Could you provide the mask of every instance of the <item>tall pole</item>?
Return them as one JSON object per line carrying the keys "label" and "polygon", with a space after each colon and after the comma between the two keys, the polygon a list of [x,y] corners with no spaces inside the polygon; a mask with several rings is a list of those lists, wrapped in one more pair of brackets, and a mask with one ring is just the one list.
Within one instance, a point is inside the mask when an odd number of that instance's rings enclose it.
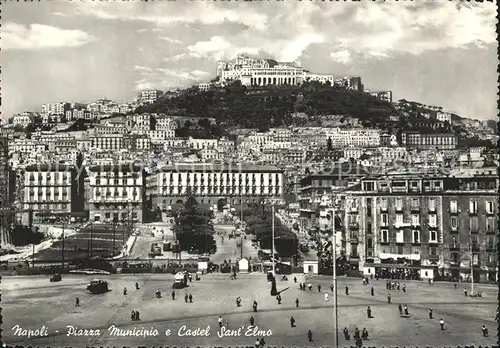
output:
{"label": "tall pole", "polygon": [[273,277],[275,274],[275,220],[274,222],[275,216],[274,217],[275,213],[274,203],[272,203],[272,267]]}
{"label": "tall pole", "polygon": [[92,257],[93,251],[92,253],[93,245],[93,223],[91,220],[90,231],[90,257]]}
{"label": "tall pole", "polygon": [[65,245],[65,225],[63,220],[62,235],[62,267],[64,271],[64,267],[65,255],[64,256],[65,249],[64,251]]}
{"label": "tall pole", "polygon": [[32,266],[34,269],[35,265],[35,245],[33,242],[32,257]]}
{"label": "tall pole", "polygon": [[242,233],[243,227],[243,193],[241,194],[240,203],[240,236],[241,240],[240,249],[240,259],[243,259],[243,237]]}
{"label": "tall pole", "polygon": [[116,220],[114,220],[113,225],[113,256],[116,250],[115,247],[115,240],[116,224]]}
{"label": "tall pole", "polygon": [[334,292],[333,296],[334,304],[334,322],[335,326],[334,331],[334,344],[333,348],[337,348],[338,344],[338,322],[337,299],[337,292],[338,294],[336,267],[336,236],[335,215],[336,217],[335,210],[335,204],[336,196],[337,195],[333,194],[332,209],[332,246],[333,268],[333,278]]}
{"label": "tall pole", "polygon": [[475,294],[474,293],[474,280],[473,265],[473,261],[472,244],[472,237],[470,236],[469,242],[470,260],[471,278],[471,295]]}

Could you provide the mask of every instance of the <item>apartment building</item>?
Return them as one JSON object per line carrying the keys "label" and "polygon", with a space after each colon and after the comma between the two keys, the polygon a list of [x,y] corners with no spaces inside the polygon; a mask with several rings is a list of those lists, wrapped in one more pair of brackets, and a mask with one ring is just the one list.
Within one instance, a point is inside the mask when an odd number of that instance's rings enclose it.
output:
{"label": "apartment building", "polygon": [[451,133],[421,133],[416,131],[414,132],[406,132],[402,133],[402,145],[410,148],[427,149],[455,149],[458,143],[457,136]]}
{"label": "apartment building", "polygon": [[67,110],[69,110],[71,106],[71,104],[67,102],[58,102],[54,103],[47,103],[42,105],[42,112],[43,114],[52,115],[65,115]]}
{"label": "apartment building", "polygon": [[12,121],[13,124],[16,125],[20,126],[25,127],[29,124],[33,122],[34,115],[32,113],[24,112],[26,113],[17,114],[13,116]]}
{"label": "apartment building", "polygon": [[346,257],[353,266],[367,274],[382,274],[395,271],[406,276],[427,278],[442,277],[450,277],[466,279],[470,274],[470,260],[474,262],[476,280],[494,280],[496,276],[495,232],[497,224],[496,217],[498,206],[498,179],[493,176],[446,177],[442,175],[395,174],[379,177],[364,177],[359,185],[345,193],[345,212],[343,219],[346,231]]}
{"label": "apartment building", "polygon": [[91,147],[96,149],[107,150],[117,150],[125,148],[125,143],[123,134],[106,134],[108,135],[103,135],[91,137]]}
{"label": "apartment building", "polygon": [[158,206],[163,210],[179,201],[183,201],[188,193],[197,196],[200,203],[215,204],[221,199],[225,199],[229,204],[234,205],[242,202],[258,202],[261,198],[272,197],[276,198],[283,196],[284,175],[282,170],[275,166],[243,165],[197,164],[181,164],[159,167],[153,170],[147,181],[147,196],[152,198],[153,206]]}
{"label": "apartment building", "polygon": [[137,97],[137,103],[140,104],[147,104],[154,103],[159,98],[163,95],[163,91],[159,90],[146,90],[138,92]]}
{"label": "apartment building", "polygon": [[79,198],[79,193],[77,189],[77,180],[78,173],[75,167],[53,163],[51,164],[45,164],[29,165],[24,169],[23,188],[22,205],[25,213],[32,211],[34,221],[42,219],[41,215],[48,212],[55,213],[70,213],[77,210]]}
{"label": "apartment building", "polygon": [[157,116],[156,119],[155,130],[160,131],[174,131],[174,133],[178,126],[176,121],[173,118],[165,116]]}
{"label": "apartment building", "polygon": [[144,132],[149,131],[155,129],[156,121],[155,123],[155,118],[150,114],[136,114],[132,116],[133,124],[133,128],[134,130],[138,130]]}
{"label": "apartment building", "polygon": [[90,197],[89,198],[89,211],[90,221],[101,221],[105,222],[122,221],[128,221],[143,222],[143,212],[145,173],[142,168],[129,164],[123,164],[121,165],[110,165],[92,166],[88,168]]}

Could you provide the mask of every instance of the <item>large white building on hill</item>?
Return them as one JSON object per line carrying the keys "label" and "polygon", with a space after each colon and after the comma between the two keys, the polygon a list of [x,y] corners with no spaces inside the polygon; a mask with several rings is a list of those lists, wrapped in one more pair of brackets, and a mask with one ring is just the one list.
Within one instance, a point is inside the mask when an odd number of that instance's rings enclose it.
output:
{"label": "large white building on hill", "polygon": [[330,74],[320,74],[312,73],[304,69],[294,62],[278,62],[272,59],[251,58],[244,55],[239,55],[232,61],[217,61],[217,75],[221,84],[223,84],[238,80],[245,86],[287,85],[299,85],[306,81],[316,81],[345,87],[351,89],[362,91],[363,87],[360,77],[351,77],[335,78]]}

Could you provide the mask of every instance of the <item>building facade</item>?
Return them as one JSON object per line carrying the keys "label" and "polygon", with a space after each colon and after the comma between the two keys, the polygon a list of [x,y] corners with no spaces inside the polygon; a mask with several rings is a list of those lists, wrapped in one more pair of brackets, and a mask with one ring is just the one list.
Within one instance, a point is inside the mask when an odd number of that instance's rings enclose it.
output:
{"label": "building facade", "polygon": [[345,193],[345,211],[343,219],[346,230],[346,256],[352,266],[366,273],[370,268],[376,274],[383,275],[393,271],[401,277],[436,277],[466,279],[470,276],[470,265],[471,257],[474,264],[476,280],[495,280],[498,273],[496,268],[495,233],[497,224],[498,196],[498,179],[493,176],[459,178],[434,175],[417,175],[403,174],[372,178],[364,178],[356,188]]}
{"label": "building facade", "polygon": [[188,193],[199,197],[199,202],[212,205],[217,204],[220,199],[224,199],[231,205],[242,203],[257,202],[264,198],[271,197],[278,198],[283,195],[284,177],[283,171],[273,166],[234,165],[186,164],[177,164],[156,168],[147,179],[147,196],[152,198],[153,206],[158,206],[163,210],[179,201],[183,201]]}
{"label": "building facade", "polygon": [[114,165],[93,166],[88,168],[89,180],[89,213],[90,221],[97,221],[108,222],[119,221],[117,222],[130,221],[139,222],[143,221],[143,211],[145,174],[142,168],[130,164]]}
{"label": "building facade", "polygon": [[457,146],[458,140],[456,135],[451,133],[430,133],[408,132],[403,132],[402,135],[402,146],[413,148],[426,149],[455,149]]}

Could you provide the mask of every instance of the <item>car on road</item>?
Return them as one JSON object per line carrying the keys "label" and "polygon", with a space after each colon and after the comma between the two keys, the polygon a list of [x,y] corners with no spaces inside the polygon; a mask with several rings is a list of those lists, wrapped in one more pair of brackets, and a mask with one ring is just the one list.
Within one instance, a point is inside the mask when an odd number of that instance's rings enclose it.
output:
{"label": "car on road", "polygon": [[93,294],[100,294],[105,293],[109,291],[108,282],[104,280],[93,279],[89,284],[88,283],[87,290]]}
{"label": "car on road", "polygon": [[62,280],[61,274],[55,274],[50,277],[50,282],[58,282]]}

